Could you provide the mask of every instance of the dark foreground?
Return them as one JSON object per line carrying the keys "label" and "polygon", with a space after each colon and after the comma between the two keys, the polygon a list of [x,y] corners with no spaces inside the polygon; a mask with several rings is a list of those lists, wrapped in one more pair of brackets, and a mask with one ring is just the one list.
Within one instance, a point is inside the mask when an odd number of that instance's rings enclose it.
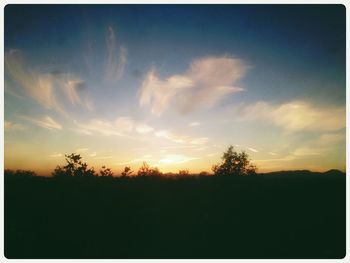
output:
{"label": "dark foreground", "polygon": [[345,256],[345,175],[325,174],[277,174],[252,177],[232,178],[208,177],[175,179],[157,178],[132,178],[128,179],[98,178],[54,178],[5,176],[5,257],[10,258],[341,258]]}

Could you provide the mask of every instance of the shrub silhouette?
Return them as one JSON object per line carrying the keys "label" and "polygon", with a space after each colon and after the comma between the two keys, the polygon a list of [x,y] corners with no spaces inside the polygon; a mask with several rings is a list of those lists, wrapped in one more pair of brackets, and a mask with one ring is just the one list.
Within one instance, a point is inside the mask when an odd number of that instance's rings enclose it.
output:
{"label": "shrub silhouette", "polygon": [[55,177],[60,177],[64,176],[73,177],[89,177],[96,176],[96,173],[93,167],[89,169],[87,164],[81,161],[82,157],[78,154],[73,153],[69,155],[65,155],[66,159],[67,165],[66,165],[62,167],[58,165],[55,169],[52,174]]}
{"label": "shrub silhouette", "polygon": [[106,168],[106,166],[102,166],[102,169],[100,171],[100,175],[103,177],[113,177],[113,173],[110,168]]}
{"label": "shrub silhouette", "polygon": [[133,172],[130,167],[125,167],[123,172],[121,173],[122,177],[126,177],[131,175]]}
{"label": "shrub silhouette", "polygon": [[24,177],[30,177],[37,176],[37,175],[34,171],[28,170],[21,170],[19,169],[15,171],[9,169],[5,169],[4,173],[6,177],[7,176],[11,176]]}
{"label": "shrub silhouette", "polygon": [[199,176],[209,176],[210,174],[206,171],[201,171],[199,174]]}
{"label": "shrub silhouette", "polygon": [[189,174],[189,170],[187,169],[185,170],[179,170],[179,175],[182,176],[188,176]]}
{"label": "shrub silhouette", "polygon": [[250,163],[249,157],[247,153],[243,151],[239,153],[235,151],[233,146],[231,145],[226,152],[224,152],[222,157],[222,161],[220,164],[214,165],[212,169],[214,173],[214,175],[221,176],[237,176],[252,175],[256,175],[256,170],[257,170],[256,166],[255,166],[251,164]]}
{"label": "shrub silhouette", "polygon": [[144,177],[147,176],[161,176],[162,174],[157,167],[151,167],[145,162],[143,162],[143,165],[139,168],[138,172],[138,176]]}

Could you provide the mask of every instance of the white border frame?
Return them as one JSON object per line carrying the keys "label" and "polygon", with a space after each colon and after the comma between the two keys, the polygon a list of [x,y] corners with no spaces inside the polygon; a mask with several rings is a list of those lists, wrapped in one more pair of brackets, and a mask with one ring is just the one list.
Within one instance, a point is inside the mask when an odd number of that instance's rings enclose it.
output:
{"label": "white border frame", "polygon": [[[172,0],[162,1],[132,0],[126,1],[106,0],[100,1],[84,0],[77,0],[73,1],[65,0],[58,1],[48,0],[31,1],[27,0],[6,0],[1,2],[1,8],[0,17],[1,22],[0,33],[0,39],[2,50],[0,57],[1,64],[0,67],[2,73],[0,79],[2,89],[0,93],[1,101],[4,103],[4,12],[6,4],[341,4],[345,6],[346,10],[346,51],[350,50],[349,47],[348,36],[349,30],[348,7],[345,0],[339,1],[327,1],[323,0],[319,1],[312,0],[306,1],[301,0],[287,1],[266,0],[262,1],[250,0],[241,1],[227,0],[222,0],[215,2],[212,0]],[[134,263],[139,262],[192,262],[235,262],[292,262],[305,262],[316,263],[320,262],[324,263],[333,262],[346,262],[350,259],[348,254],[342,259],[305,259],[300,260],[294,259],[253,259],[199,259],[187,260],[169,259],[142,259],[138,260],[132,259],[128,260],[124,259],[69,259],[65,260],[61,259],[27,259],[29,260],[9,259],[5,258],[4,253],[4,201],[2,197],[0,204],[0,262],[51,262],[63,263],[64,262],[90,262],[113,261]],[[1,155],[0,170],[4,172],[4,105],[3,103],[0,111],[1,119],[0,123],[1,135]],[[348,85],[349,67],[349,52],[346,52],[346,101],[349,101]],[[348,191],[350,182],[346,178],[346,218],[349,219],[349,195]],[[348,139],[350,134],[348,129],[346,129],[346,165],[349,165],[349,154]],[[349,228],[347,225],[346,230],[346,252],[348,252],[349,246]],[[4,180],[3,176],[0,181],[0,195],[4,197]],[[346,127],[348,127],[349,121],[349,106],[346,102]]]}

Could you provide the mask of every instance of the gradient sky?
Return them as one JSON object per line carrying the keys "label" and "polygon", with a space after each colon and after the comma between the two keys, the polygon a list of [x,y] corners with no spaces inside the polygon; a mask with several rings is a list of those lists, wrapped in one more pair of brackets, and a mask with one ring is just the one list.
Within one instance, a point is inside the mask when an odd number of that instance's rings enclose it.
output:
{"label": "gradient sky", "polygon": [[345,170],[346,83],[345,60],[345,7],[340,5],[70,5],[7,5],[5,9],[5,142],[5,169],[33,169],[40,174],[49,174],[56,165],[64,163],[64,154],[75,152],[81,154],[87,163],[98,169],[105,164],[118,174],[125,166],[131,166],[135,172],[144,160],[165,172],[176,172],[180,169],[188,169],[192,172],[211,171],[212,165],[219,162],[223,151],[232,144],[237,150],[246,150],[259,172],[295,169],[323,171],[333,168]]}

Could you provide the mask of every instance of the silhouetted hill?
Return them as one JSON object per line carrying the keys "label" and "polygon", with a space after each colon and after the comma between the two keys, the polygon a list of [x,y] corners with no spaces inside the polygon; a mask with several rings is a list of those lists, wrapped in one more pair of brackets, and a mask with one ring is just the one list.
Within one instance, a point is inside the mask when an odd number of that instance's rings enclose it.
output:
{"label": "silhouetted hill", "polygon": [[[7,258],[342,258],[345,254],[345,176],[327,176],[340,173],[332,171],[321,177],[308,171],[291,171],[266,174],[260,176],[242,177],[186,176],[180,178],[154,177],[113,178],[109,177],[67,177],[5,176],[5,208],[4,212],[5,254]],[[274,178],[285,178],[280,181]],[[314,176],[300,176],[305,174]]]}
{"label": "silhouetted hill", "polygon": [[302,177],[319,176],[317,177],[326,176],[345,176],[345,173],[344,173],[339,170],[335,169],[331,169],[331,170],[324,172],[313,172],[309,170],[294,170],[282,171],[278,171],[265,173],[261,173],[258,175],[263,176],[276,176],[280,177],[280,178],[293,176]]}
{"label": "silhouetted hill", "polygon": [[332,170],[329,170],[323,173],[323,174],[327,175],[336,176],[345,176],[345,173],[339,170],[335,169],[330,169]]}

